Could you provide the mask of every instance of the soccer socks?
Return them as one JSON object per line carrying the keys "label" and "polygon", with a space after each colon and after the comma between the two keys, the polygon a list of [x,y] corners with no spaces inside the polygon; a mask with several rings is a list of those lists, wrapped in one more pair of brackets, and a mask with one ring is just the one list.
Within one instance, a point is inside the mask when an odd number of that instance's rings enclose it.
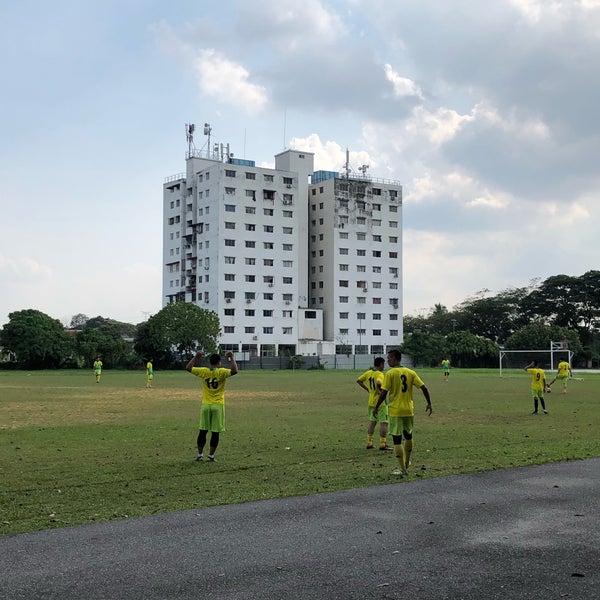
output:
{"label": "soccer socks", "polygon": [[368,446],[373,444],[373,440],[374,436],[373,434],[368,434],[367,439],[367,444]]}
{"label": "soccer socks", "polygon": [[404,453],[405,469],[407,470],[410,464],[410,459],[412,451],[413,445],[413,441],[414,440],[410,439],[411,440],[405,439],[404,444]]}
{"label": "soccer socks", "polygon": [[402,443],[398,444],[395,444],[394,447],[395,455],[398,461],[399,467],[401,471],[405,471],[406,470],[405,463],[405,456],[404,449]]}
{"label": "soccer socks", "polygon": [[379,442],[379,447],[381,448],[385,448],[387,445],[387,438],[385,437],[381,437],[380,435]]}

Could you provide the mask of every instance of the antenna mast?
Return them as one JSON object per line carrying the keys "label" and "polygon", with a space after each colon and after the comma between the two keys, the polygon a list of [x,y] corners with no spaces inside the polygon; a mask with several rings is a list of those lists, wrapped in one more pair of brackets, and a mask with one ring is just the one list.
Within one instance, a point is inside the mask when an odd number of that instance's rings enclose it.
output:
{"label": "antenna mast", "polygon": [[204,135],[208,137],[207,146],[207,158],[210,158],[211,147],[210,142],[211,135],[212,129],[209,123],[205,123],[204,125],[204,129],[203,131]]}

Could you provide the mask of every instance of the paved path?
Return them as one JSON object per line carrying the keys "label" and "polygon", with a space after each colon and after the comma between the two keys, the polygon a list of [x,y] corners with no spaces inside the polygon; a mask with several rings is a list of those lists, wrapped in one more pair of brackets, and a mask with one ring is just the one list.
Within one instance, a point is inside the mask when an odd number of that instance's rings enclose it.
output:
{"label": "paved path", "polygon": [[355,600],[383,599],[430,600],[595,599],[600,597],[600,458],[573,462],[407,482],[372,488],[180,512],[171,514],[0,538],[0,598],[8,600],[33,599],[79,600],[110,599],[166,600],[300,599]]}

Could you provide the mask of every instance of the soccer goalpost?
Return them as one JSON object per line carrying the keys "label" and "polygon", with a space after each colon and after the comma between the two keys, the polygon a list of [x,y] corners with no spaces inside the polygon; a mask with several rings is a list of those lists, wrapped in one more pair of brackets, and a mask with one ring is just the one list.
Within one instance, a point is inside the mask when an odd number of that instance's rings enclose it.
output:
{"label": "soccer goalpost", "polygon": [[[574,353],[568,349],[568,342],[564,340],[559,342],[550,341],[550,350],[509,350],[499,349],[499,376],[502,377],[503,373],[503,369],[507,369],[506,363],[504,368],[502,363],[505,363],[511,354],[525,354],[530,356],[539,354],[545,356],[547,361],[549,356],[549,369],[554,371],[555,354],[559,354],[564,355],[559,358],[565,358],[570,366]],[[519,368],[523,368],[522,364]]]}

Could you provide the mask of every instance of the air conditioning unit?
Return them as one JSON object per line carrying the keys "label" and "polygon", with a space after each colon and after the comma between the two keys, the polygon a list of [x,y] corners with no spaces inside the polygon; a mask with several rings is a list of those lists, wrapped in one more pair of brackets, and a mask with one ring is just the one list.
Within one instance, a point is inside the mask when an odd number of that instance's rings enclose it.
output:
{"label": "air conditioning unit", "polygon": [[285,301],[286,306],[287,305],[290,305],[290,301]]}
{"label": "air conditioning unit", "polygon": [[364,287],[366,288],[362,288],[364,289],[361,291],[366,292],[368,291],[368,288]]}
{"label": "air conditioning unit", "polygon": [[292,186],[291,184],[287,184],[286,186],[289,190],[290,188],[291,190]]}
{"label": "air conditioning unit", "polygon": [[231,303],[231,298],[227,298],[225,299],[226,303]]}
{"label": "air conditioning unit", "polygon": [[253,301],[250,299],[246,299],[246,303],[249,304]]}
{"label": "air conditioning unit", "polygon": [[254,340],[258,340],[258,335],[257,337],[256,335],[251,338]]}
{"label": "air conditioning unit", "polygon": [[269,287],[271,288],[275,285],[273,283],[269,283],[268,286]]}

